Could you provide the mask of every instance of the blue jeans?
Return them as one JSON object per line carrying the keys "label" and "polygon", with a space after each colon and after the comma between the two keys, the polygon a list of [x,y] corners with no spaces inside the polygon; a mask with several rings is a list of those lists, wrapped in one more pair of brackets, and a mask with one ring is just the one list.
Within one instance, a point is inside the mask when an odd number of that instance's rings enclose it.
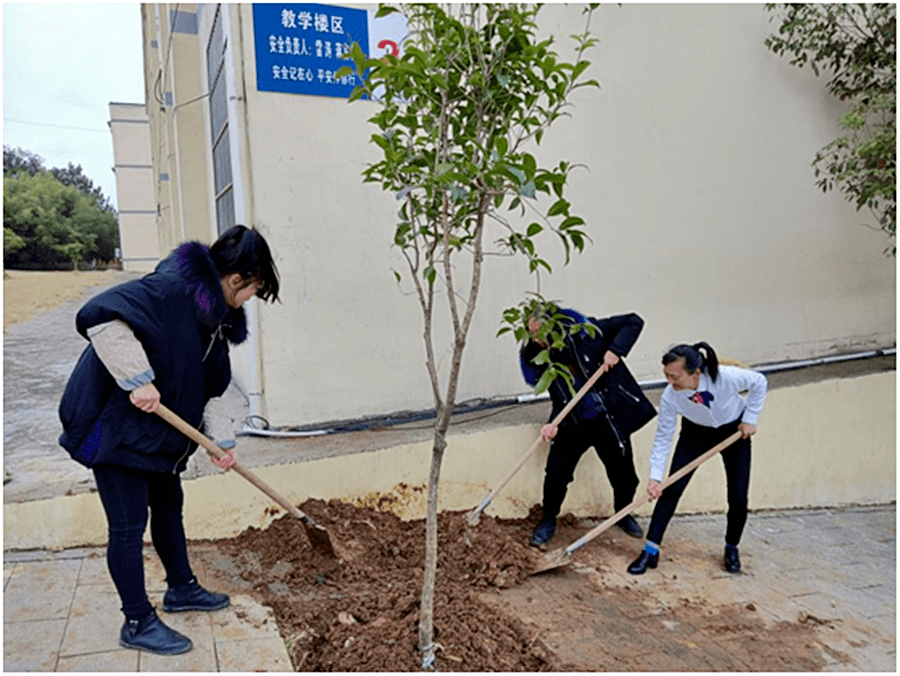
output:
{"label": "blue jeans", "polygon": [[169,587],[189,583],[193,575],[188,559],[182,516],[183,494],[179,475],[146,471],[111,465],[101,465],[93,468],[100,498],[107,516],[108,530],[107,564],[122,603],[122,610],[128,620],[143,618],[153,610],[146,593],[143,565],[143,535],[147,525],[149,508],[151,537],[155,549],[165,569]]}

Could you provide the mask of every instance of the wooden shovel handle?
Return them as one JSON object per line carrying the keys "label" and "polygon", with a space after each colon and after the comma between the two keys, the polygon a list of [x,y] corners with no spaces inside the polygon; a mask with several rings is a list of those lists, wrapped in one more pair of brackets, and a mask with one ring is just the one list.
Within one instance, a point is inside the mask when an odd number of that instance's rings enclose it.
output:
{"label": "wooden shovel handle", "polygon": [[[570,545],[564,549],[563,555],[569,555],[598,536],[636,508],[649,501],[650,497],[646,492],[627,506],[620,510]],[[660,484],[660,488],[664,489],[696,469],[699,465],[720,452],[741,438],[742,434],[738,431],[669,476]]]}
{"label": "wooden shovel handle", "polygon": [[[226,455],[214,442],[161,403],[157,405],[156,414],[186,436],[200,445],[214,458],[221,458]],[[229,468],[235,471],[268,496],[292,515],[307,523],[312,524],[310,518],[277,492],[269,485],[248,469],[236,462]]]}
{"label": "wooden shovel handle", "polygon": [[[472,517],[477,517],[490,503],[493,499],[521,468],[526,462],[540,447],[543,439],[539,434],[535,441],[491,491],[478,507],[472,513]],[[597,381],[608,369],[608,365],[604,362],[579,390],[554,419],[549,424],[557,427]]]}

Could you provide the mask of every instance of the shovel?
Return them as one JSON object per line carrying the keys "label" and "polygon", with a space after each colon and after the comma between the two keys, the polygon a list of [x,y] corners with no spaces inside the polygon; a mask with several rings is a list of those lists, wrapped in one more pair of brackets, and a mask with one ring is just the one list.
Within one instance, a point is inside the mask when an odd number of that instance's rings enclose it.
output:
{"label": "shovel", "polygon": [[[567,547],[558,549],[543,556],[537,562],[532,575],[568,565],[574,552],[598,536],[651,498],[645,493],[641,496]],[[695,469],[704,462],[729,446],[741,437],[741,432],[736,432],[668,477],[660,484],[660,488],[664,489]]]}
{"label": "shovel", "polygon": [[[490,492],[478,507],[467,514],[466,518],[469,525],[474,527],[478,525],[482,513],[501,490],[521,468],[530,457],[540,448],[543,438],[539,435],[529,448],[509,471]],[[604,373],[608,370],[608,365],[604,362],[580,389],[556,417],[551,421],[551,425],[558,426],[562,421],[600,377]]]}
{"label": "shovel", "polygon": [[[313,548],[328,557],[338,558],[327,530],[316,524],[306,515],[248,469],[236,462],[229,468],[235,471],[259,489],[282,507],[293,516],[299,519],[305,527],[307,536]],[[220,458],[226,455],[214,442],[182,419],[172,411],[160,403],[157,407],[156,412],[159,416],[189,438],[199,444],[214,458]]]}

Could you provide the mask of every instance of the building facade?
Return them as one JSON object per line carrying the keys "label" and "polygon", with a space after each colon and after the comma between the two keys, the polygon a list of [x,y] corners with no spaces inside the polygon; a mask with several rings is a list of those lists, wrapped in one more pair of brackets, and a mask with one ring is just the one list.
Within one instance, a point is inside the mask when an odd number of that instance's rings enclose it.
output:
{"label": "building facade", "polygon": [[159,259],[158,225],[154,175],[150,149],[150,129],[145,107],[141,104],[111,103],[109,124],[113,139],[114,158],[120,237],[120,256],[124,270],[145,272],[153,269]]}
{"label": "building facade", "polygon": [[[753,365],[895,345],[895,264],[881,252],[888,244],[867,213],[857,212],[836,193],[821,194],[809,165],[816,152],[836,136],[840,105],[826,92],[825,81],[769,52],[762,42],[775,27],[762,5],[626,5],[602,7],[591,25],[600,43],[588,57],[600,89],[578,89],[567,117],[549,132],[535,154],[547,164],[565,160],[585,166],[574,174],[566,191],[574,211],[585,218],[592,243],[566,267],[554,240],[543,242],[555,273],[542,280],[541,294],[595,317],[637,311],[647,324],[628,361],[639,380],[660,377],[659,355],[672,343],[705,340],[725,355]],[[281,304],[248,303],[251,339],[234,353],[235,381],[250,400],[251,412],[280,427],[432,407],[418,305],[392,273],[404,265],[392,243],[397,201],[362,179],[362,171],[380,155],[370,142],[375,101],[346,102],[328,77],[273,62],[273,55],[295,54],[343,29],[364,10],[371,53],[397,37],[403,26],[377,24],[373,5],[268,4],[271,15],[252,4],[143,4],[146,98],[159,256],[187,238],[209,242],[234,222],[257,226],[271,243],[282,278]],[[503,309],[518,304],[535,285],[521,261],[494,257],[488,263],[462,370],[458,401],[524,393],[515,346],[508,336],[495,339]],[[549,5],[541,12],[541,29],[555,38],[563,59],[572,56],[568,36],[584,30],[580,6]],[[451,347],[438,345],[438,363],[446,372]],[[332,90],[302,89],[317,83]]]}

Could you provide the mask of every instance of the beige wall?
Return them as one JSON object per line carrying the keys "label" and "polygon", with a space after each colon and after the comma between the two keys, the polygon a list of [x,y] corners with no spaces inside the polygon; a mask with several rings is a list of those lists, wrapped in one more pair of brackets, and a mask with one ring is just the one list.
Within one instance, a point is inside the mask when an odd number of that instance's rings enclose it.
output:
{"label": "beige wall", "polygon": [[[761,5],[626,5],[602,7],[592,26],[600,41],[589,74],[602,82],[601,90],[580,90],[573,98],[572,117],[550,133],[537,153],[549,163],[564,158],[589,167],[574,174],[567,196],[588,222],[593,244],[566,269],[557,242],[549,235],[544,243],[557,274],[543,280],[543,293],[595,316],[637,310],[648,322],[629,360],[638,378],[659,378],[658,355],[673,342],[706,339],[728,356],[759,363],[895,344],[894,261],[881,255],[888,241],[869,228],[872,217],[816,187],[810,164],[815,152],[834,137],[840,108],[827,93],[824,81],[767,52],[762,42],[773,26]],[[372,132],[365,119],[378,109],[372,103],[256,91],[251,6],[232,6],[242,37],[246,103],[241,107],[249,149],[243,159],[253,222],[265,230],[275,251],[283,278],[283,304],[261,308],[262,369],[268,418],[275,425],[296,424],[430,406],[418,307],[407,286],[396,287],[391,268],[403,271],[403,262],[391,246],[396,200],[360,180],[363,168],[379,156],[367,140]],[[534,285],[517,261],[490,259],[465,360],[459,399],[525,392],[510,338],[494,339],[502,309],[519,302]],[[543,26],[561,39],[581,29],[580,7],[547,6]],[[438,353],[445,368],[450,351],[444,345]]]}
{"label": "beige wall", "polygon": [[[882,373],[770,390],[754,442],[750,490],[750,510],[890,503],[896,500],[895,414],[896,408],[896,373]],[[387,504],[404,519],[424,517],[424,489],[430,463],[430,443],[420,443],[314,461],[257,468],[254,472],[296,505],[309,498],[340,499],[372,506]],[[476,507],[537,436],[538,424],[450,436],[441,481],[441,509],[468,510]],[[96,493],[38,501],[4,505],[4,547],[10,549],[65,547],[105,543],[105,520]],[[281,513],[264,494],[233,473],[185,481],[185,525],[189,539],[231,537],[250,526],[263,526]],[[609,516],[613,512],[611,491],[599,460],[590,452],[583,457],[562,509],[583,516]],[[531,505],[539,503],[546,452],[543,448],[530,459],[487,509],[487,515],[515,518],[526,516]],[[719,512],[725,509],[725,480],[720,459],[714,458],[698,469],[679,505],[679,513]],[[644,491],[655,424],[651,423],[633,437],[636,467]],[[645,505],[636,512],[642,518],[650,514],[651,506]]]}
{"label": "beige wall", "polygon": [[150,146],[150,130],[145,108],[142,104],[110,103],[110,126],[113,142],[121,256],[124,269],[132,271],[150,271],[159,260],[156,212]]}
{"label": "beige wall", "polygon": [[[205,49],[201,49],[199,33],[189,29],[196,24],[197,4],[172,3],[144,5],[145,83],[148,113],[153,131],[151,141],[155,172],[156,200],[159,205],[159,247],[164,257],[179,243],[188,240],[210,241],[214,234],[210,219],[206,157],[208,144],[204,116],[208,114],[205,104],[205,81],[203,75]],[[176,24],[171,23],[174,11],[181,15]]]}

